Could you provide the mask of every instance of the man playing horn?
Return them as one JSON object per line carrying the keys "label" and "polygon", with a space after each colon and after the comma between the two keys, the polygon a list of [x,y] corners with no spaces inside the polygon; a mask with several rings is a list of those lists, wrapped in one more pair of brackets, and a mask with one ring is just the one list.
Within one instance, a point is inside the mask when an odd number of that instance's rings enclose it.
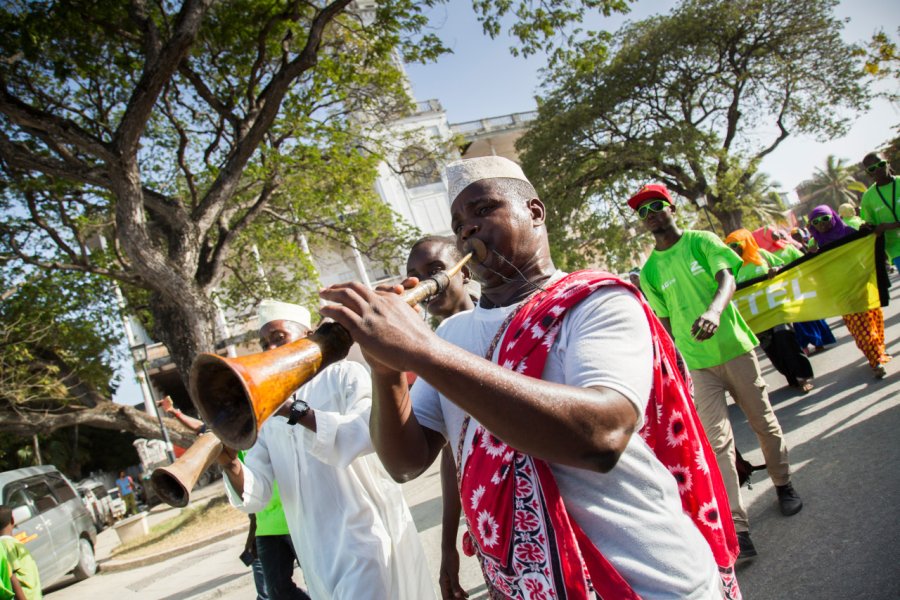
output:
{"label": "man playing horn", "polygon": [[[435,335],[398,296],[399,289],[374,291],[353,282],[324,289],[321,297],[337,303],[321,310],[348,328],[372,367],[375,398],[370,428],[376,451],[393,477],[401,481],[421,475],[448,440],[457,458],[460,491],[469,529],[468,547],[478,555],[491,597],[527,598],[543,594],[569,598],[706,598],[739,597],[733,569],[737,543],[720,474],[690,400],[688,383],[671,340],[634,287],[608,274],[589,271],[565,275],[551,261],[543,204],[517,164],[496,156],[459,161],[447,166],[453,228],[459,248],[484,244],[488,254],[470,268],[482,285],[479,306],[445,321]],[[409,393],[403,371],[417,372],[419,380]]]}
{"label": "man playing horn", "polygon": [[[250,514],[264,508],[271,497],[274,479],[278,481],[282,504],[292,540],[304,572],[309,593],[315,600],[373,598],[412,600],[435,597],[424,555],[412,517],[398,485],[392,481],[373,452],[368,426],[371,403],[370,376],[361,364],[345,360],[330,365],[297,391],[262,425],[256,444],[247,452],[242,465],[234,451],[226,447],[219,459],[227,477],[226,488],[231,504]],[[307,336],[311,324],[309,311],[297,305],[266,300],[259,306],[260,340],[265,351]]]}

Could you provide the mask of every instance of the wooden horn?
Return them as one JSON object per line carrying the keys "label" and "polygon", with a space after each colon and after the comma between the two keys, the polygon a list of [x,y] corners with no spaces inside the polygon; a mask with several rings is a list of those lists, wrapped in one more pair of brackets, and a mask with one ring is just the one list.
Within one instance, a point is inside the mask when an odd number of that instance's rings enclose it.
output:
{"label": "wooden horn", "polygon": [[155,468],[151,475],[150,481],[157,495],[167,504],[174,507],[186,507],[190,501],[190,493],[199,478],[206,469],[210,467],[222,451],[223,444],[212,432],[202,434],[172,465]]}
{"label": "wooden horn", "polygon": [[[190,375],[190,389],[191,397],[203,420],[226,446],[237,449],[249,449],[255,443],[258,431],[264,421],[273,413],[300,387],[325,367],[346,357],[353,342],[349,332],[337,322],[325,322],[309,336],[268,351],[232,358],[211,354],[200,354],[193,363]],[[402,297],[408,304],[414,305],[443,291],[473,254],[481,261],[486,254],[483,244],[474,245],[469,253],[452,268],[422,281],[415,287],[405,291]]]}

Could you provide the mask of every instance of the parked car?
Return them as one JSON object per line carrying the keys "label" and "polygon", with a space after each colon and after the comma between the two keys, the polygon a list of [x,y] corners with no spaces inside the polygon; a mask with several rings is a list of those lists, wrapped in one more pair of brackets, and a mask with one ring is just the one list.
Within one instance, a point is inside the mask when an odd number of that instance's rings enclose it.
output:
{"label": "parked car", "polygon": [[91,514],[96,530],[100,531],[114,524],[116,520],[113,511],[112,500],[107,490],[101,482],[91,479],[86,479],[76,484],[76,488],[83,502]]}
{"label": "parked car", "polygon": [[37,563],[42,586],[46,587],[70,572],[79,580],[92,576],[97,568],[94,552],[96,533],[91,516],[71,484],[55,467],[47,465],[19,469],[0,473],[0,502],[12,507],[15,524],[13,535],[25,544]]}

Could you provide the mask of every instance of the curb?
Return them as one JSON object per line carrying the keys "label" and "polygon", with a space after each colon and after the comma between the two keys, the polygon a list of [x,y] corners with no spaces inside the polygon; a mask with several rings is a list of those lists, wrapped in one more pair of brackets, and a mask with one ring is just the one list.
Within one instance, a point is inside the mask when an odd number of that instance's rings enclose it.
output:
{"label": "curb", "polygon": [[107,559],[98,563],[100,573],[110,573],[128,570],[156,563],[176,557],[182,554],[236,535],[242,534],[246,535],[246,525],[229,530],[162,552],[129,560],[113,560]]}

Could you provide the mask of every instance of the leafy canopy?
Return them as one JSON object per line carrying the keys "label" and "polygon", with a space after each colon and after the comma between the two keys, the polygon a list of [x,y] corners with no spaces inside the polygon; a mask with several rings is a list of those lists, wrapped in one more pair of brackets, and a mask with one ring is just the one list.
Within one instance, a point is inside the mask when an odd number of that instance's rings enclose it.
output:
{"label": "leafy canopy", "polygon": [[849,125],[848,113],[866,107],[868,99],[849,46],[841,38],[842,23],[833,16],[834,0],[685,0],[670,13],[628,24],[607,39],[597,37],[580,42],[564,61],[547,72],[536,123],[520,142],[524,165],[549,205],[557,259],[577,265],[592,259],[590,247],[599,255],[614,254],[615,237],[608,236],[617,226],[607,221],[619,214],[626,232],[634,221],[618,207],[645,182],[660,181],[695,206],[702,196],[726,233],[741,226],[743,212],[761,196],[753,192],[759,162],[791,134],[811,134],[827,140],[843,133]]}

